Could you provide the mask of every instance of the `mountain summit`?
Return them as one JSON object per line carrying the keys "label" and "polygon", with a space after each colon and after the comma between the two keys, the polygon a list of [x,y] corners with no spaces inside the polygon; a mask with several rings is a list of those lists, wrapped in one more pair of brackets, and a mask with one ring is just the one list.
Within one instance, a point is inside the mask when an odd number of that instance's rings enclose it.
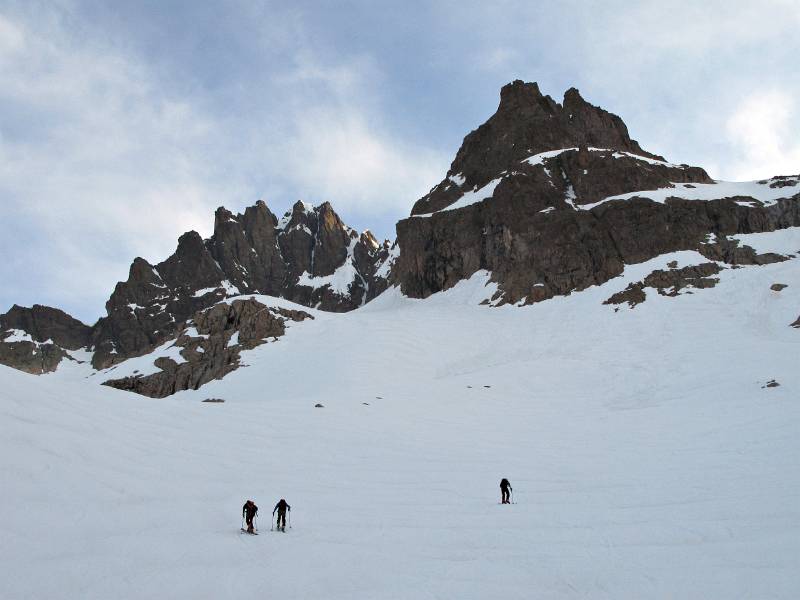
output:
{"label": "mountain summit", "polygon": [[702,168],[670,163],[662,157],[644,150],[631,138],[622,119],[585,101],[574,87],[565,93],[562,105],[540,92],[537,84],[516,81],[502,88],[498,110],[482,125],[467,135],[444,179],[413,206],[410,217],[397,223],[397,240],[401,252],[393,271],[394,280],[408,296],[421,298],[449,288],[480,270],[489,271],[498,288],[490,302],[528,304],[605,282],[621,273],[626,264],[640,263],[666,252],[696,249],[713,258],[729,261],[756,260],[749,252],[736,251],[726,235],[772,230],[800,224],[797,177],[786,177],[737,185],[714,182]]}
{"label": "mountain summit", "polygon": [[517,80],[501,88],[498,110],[465,138],[443,180],[414,204],[409,217],[398,222],[396,244],[378,243],[369,231],[360,234],[344,224],[328,202],[314,207],[299,201],[280,220],[260,200],[239,215],[221,207],[215,212],[213,236],[205,240],[194,230],[181,236],[174,254],[156,266],[136,257],[126,281],[118,283],[106,305],[107,315],[90,328],[55,308],[15,306],[0,318],[0,363],[33,373],[53,372],[65,358],[90,362],[107,385],[157,397],[197,388],[242,366],[242,353],[286,335],[288,329],[322,317],[322,311],[343,312],[360,308],[394,284],[408,297],[425,298],[483,273],[488,280],[479,301],[485,304],[531,304],[606,283],[632,265],[680,251],[691,251],[692,262],[655,269],[622,290],[616,290],[604,301],[614,306],[642,304],[652,291],[671,297],[684,290],[714,287],[724,269],[790,260],[795,254],[760,252],[743,244],[737,236],[800,225],[800,178],[781,176],[755,182],[733,183],[713,181],[701,167],[673,163],[644,149],[631,137],[621,118],[584,100],[576,88],[567,89],[561,104],[541,92],[537,84]]}

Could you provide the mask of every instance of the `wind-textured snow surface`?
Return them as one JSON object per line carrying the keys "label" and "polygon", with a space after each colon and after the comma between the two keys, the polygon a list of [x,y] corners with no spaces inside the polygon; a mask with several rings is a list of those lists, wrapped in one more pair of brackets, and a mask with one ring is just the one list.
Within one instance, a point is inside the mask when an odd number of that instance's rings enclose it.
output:
{"label": "wind-textured snow surface", "polygon": [[[315,313],[315,319],[244,355],[249,366],[196,390],[158,401],[100,386],[84,365],[68,365],[54,374],[36,377],[0,367],[0,578],[3,598],[106,598],[543,599],[795,599],[800,597],[800,331],[789,326],[800,314],[800,260],[722,271],[718,286],[667,299],[648,289],[646,301],[633,309],[601,305],[606,298],[674,258],[681,266],[706,259],[687,251],[637,265],[603,286],[522,308],[477,306],[494,289],[483,272],[448,292],[413,301],[391,290],[358,311],[344,314]],[[260,506],[259,537],[239,534],[241,506],[250,497]],[[282,496],[293,506],[287,534],[269,532],[271,509]],[[500,478],[511,479],[516,505],[498,505]],[[776,249],[765,238],[757,240],[763,251],[791,249],[797,239],[776,239]],[[778,281],[789,286],[778,293],[769,288]],[[224,398],[223,404],[201,403],[204,398]],[[773,378],[781,387],[762,387]]]}

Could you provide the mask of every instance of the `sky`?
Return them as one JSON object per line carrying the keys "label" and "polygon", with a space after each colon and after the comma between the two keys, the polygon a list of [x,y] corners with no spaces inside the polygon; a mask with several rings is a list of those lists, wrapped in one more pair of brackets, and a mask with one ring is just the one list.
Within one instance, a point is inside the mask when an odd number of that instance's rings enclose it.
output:
{"label": "sky", "polygon": [[348,225],[393,240],[395,221],[408,215],[413,203],[443,178],[464,136],[496,111],[500,86],[515,79],[538,82],[542,91],[560,102],[566,89],[576,86],[587,100],[621,116],[643,148],[678,162],[702,166],[717,179],[746,180],[800,172],[800,0],[629,2],[616,1],[438,2],[283,2],[147,0],[0,1],[0,313],[15,303],[55,305],[90,324],[105,313],[104,304],[117,281],[124,280],[135,255],[156,264],[174,251],[179,234],[192,229],[210,236],[216,206],[238,211],[262,198],[278,216],[299,199],[316,204],[329,200]]}

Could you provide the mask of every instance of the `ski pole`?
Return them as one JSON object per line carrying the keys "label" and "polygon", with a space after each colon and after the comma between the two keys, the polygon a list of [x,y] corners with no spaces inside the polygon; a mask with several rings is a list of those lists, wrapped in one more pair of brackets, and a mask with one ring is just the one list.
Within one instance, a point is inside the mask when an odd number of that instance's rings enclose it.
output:
{"label": "ski pole", "polygon": [[291,510],[289,510],[288,513],[288,522],[290,530],[292,528],[291,521]]}

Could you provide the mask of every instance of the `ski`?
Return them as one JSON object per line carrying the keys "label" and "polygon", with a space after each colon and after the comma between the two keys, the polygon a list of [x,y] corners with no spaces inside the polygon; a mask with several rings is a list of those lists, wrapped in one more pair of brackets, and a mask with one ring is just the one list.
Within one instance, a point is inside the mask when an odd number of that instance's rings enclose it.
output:
{"label": "ski", "polygon": [[241,528],[240,531],[241,533],[245,533],[251,535],[258,535],[258,532],[250,532],[243,528]]}

